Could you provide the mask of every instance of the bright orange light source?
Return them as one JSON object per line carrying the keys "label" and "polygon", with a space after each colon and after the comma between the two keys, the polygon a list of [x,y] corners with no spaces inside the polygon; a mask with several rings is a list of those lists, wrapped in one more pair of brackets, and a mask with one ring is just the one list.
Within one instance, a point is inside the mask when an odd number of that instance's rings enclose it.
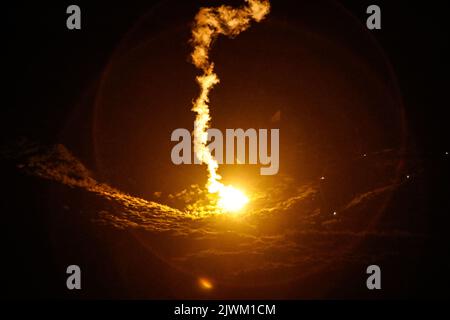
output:
{"label": "bright orange light source", "polygon": [[231,186],[224,186],[219,189],[219,197],[218,204],[219,208],[220,208],[226,212],[236,212],[242,209],[249,201],[246,195],[241,191]]}
{"label": "bright orange light source", "polygon": [[198,282],[199,282],[200,287],[205,290],[209,290],[213,289],[213,284],[208,279],[204,278],[199,278]]}

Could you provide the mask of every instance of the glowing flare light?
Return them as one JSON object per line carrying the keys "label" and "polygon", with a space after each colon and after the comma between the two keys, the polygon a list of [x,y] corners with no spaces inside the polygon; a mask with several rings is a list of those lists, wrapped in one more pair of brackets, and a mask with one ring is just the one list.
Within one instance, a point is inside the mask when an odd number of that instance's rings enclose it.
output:
{"label": "glowing flare light", "polygon": [[236,212],[243,208],[247,204],[249,200],[244,193],[237,189],[231,186],[225,186],[219,190],[219,197],[218,206],[223,210],[229,212]]}

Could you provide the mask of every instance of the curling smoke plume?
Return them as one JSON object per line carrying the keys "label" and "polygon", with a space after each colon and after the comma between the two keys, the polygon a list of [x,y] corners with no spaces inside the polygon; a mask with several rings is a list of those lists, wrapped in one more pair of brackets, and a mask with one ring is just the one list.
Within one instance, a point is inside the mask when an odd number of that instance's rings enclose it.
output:
{"label": "curling smoke plume", "polygon": [[232,192],[232,186],[225,186],[220,182],[221,176],[217,173],[218,167],[218,162],[212,155],[207,145],[208,136],[207,132],[211,118],[209,110],[209,93],[215,84],[219,83],[219,78],[214,72],[214,63],[210,61],[209,54],[213,41],[221,34],[225,35],[229,37],[234,37],[249,27],[252,20],[259,22],[270,12],[270,5],[268,0],[246,0],[245,6],[238,8],[223,5],[219,7],[209,8],[201,8],[195,18],[195,22],[192,31],[192,35],[191,42],[193,46],[193,51],[191,55],[192,61],[195,66],[203,71],[203,74],[196,78],[201,90],[200,94],[194,103],[192,111],[196,112],[196,117],[194,125],[194,148],[197,158],[203,163],[207,165],[208,171],[208,177],[207,188],[210,193],[218,193],[220,198],[225,194]]}

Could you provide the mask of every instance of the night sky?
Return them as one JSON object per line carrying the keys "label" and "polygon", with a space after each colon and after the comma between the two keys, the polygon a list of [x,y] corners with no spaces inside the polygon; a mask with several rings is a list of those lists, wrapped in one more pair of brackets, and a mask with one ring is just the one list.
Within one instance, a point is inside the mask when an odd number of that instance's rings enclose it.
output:
{"label": "night sky", "polygon": [[[448,298],[449,242],[449,154],[448,114],[449,36],[444,3],[413,3],[409,1],[273,1],[270,16],[233,39],[219,36],[210,53],[221,81],[211,92],[212,128],[280,128],[280,172],[274,176],[259,176],[259,165],[222,165],[219,170],[225,182],[244,187],[253,199],[242,215],[196,215],[206,180],[205,166],[172,164],[170,133],[177,128],[193,129],[194,114],[190,109],[199,91],[195,78],[200,72],[191,64],[189,39],[193,20],[199,8],[227,4],[238,7],[244,1],[78,1],[82,14],[82,30],[66,29],[66,7],[73,3],[8,3],[2,19],[6,33],[6,96],[1,109],[0,167],[3,180],[1,209],[6,237],[2,263],[7,288],[2,292],[7,298],[235,299]],[[72,263],[81,266],[83,290],[71,291],[66,288],[66,267]],[[370,31],[365,27],[367,5],[378,4],[382,12],[382,29]],[[382,290],[366,290],[366,266],[378,264],[382,271]],[[212,288],[202,286],[202,279],[211,282]]]}

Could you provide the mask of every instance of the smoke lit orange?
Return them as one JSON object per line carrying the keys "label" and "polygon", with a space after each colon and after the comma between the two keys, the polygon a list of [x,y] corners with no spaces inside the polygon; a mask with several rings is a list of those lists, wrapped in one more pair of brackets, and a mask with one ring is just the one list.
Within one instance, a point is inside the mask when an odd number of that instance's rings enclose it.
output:
{"label": "smoke lit orange", "polygon": [[208,138],[207,129],[209,128],[211,119],[209,107],[209,93],[213,86],[219,83],[219,78],[214,72],[214,63],[209,60],[209,54],[213,41],[221,34],[231,37],[236,36],[249,27],[252,20],[259,22],[270,12],[270,5],[268,0],[246,0],[246,5],[240,8],[235,8],[228,6],[222,6],[214,8],[201,8],[195,18],[195,22],[192,31],[192,35],[191,42],[193,46],[193,51],[191,55],[192,61],[195,66],[203,71],[203,74],[196,78],[201,90],[200,94],[195,101],[192,109],[196,114],[196,118],[194,124],[194,151],[198,159],[203,163],[207,165],[208,173],[208,181],[206,187],[210,193],[217,194],[219,198],[218,205],[220,209],[227,212],[240,210],[249,200],[242,191],[238,190],[231,186],[226,186],[220,182],[221,177],[217,172],[219,166],[217,161],[212,155],[207,145]]}

